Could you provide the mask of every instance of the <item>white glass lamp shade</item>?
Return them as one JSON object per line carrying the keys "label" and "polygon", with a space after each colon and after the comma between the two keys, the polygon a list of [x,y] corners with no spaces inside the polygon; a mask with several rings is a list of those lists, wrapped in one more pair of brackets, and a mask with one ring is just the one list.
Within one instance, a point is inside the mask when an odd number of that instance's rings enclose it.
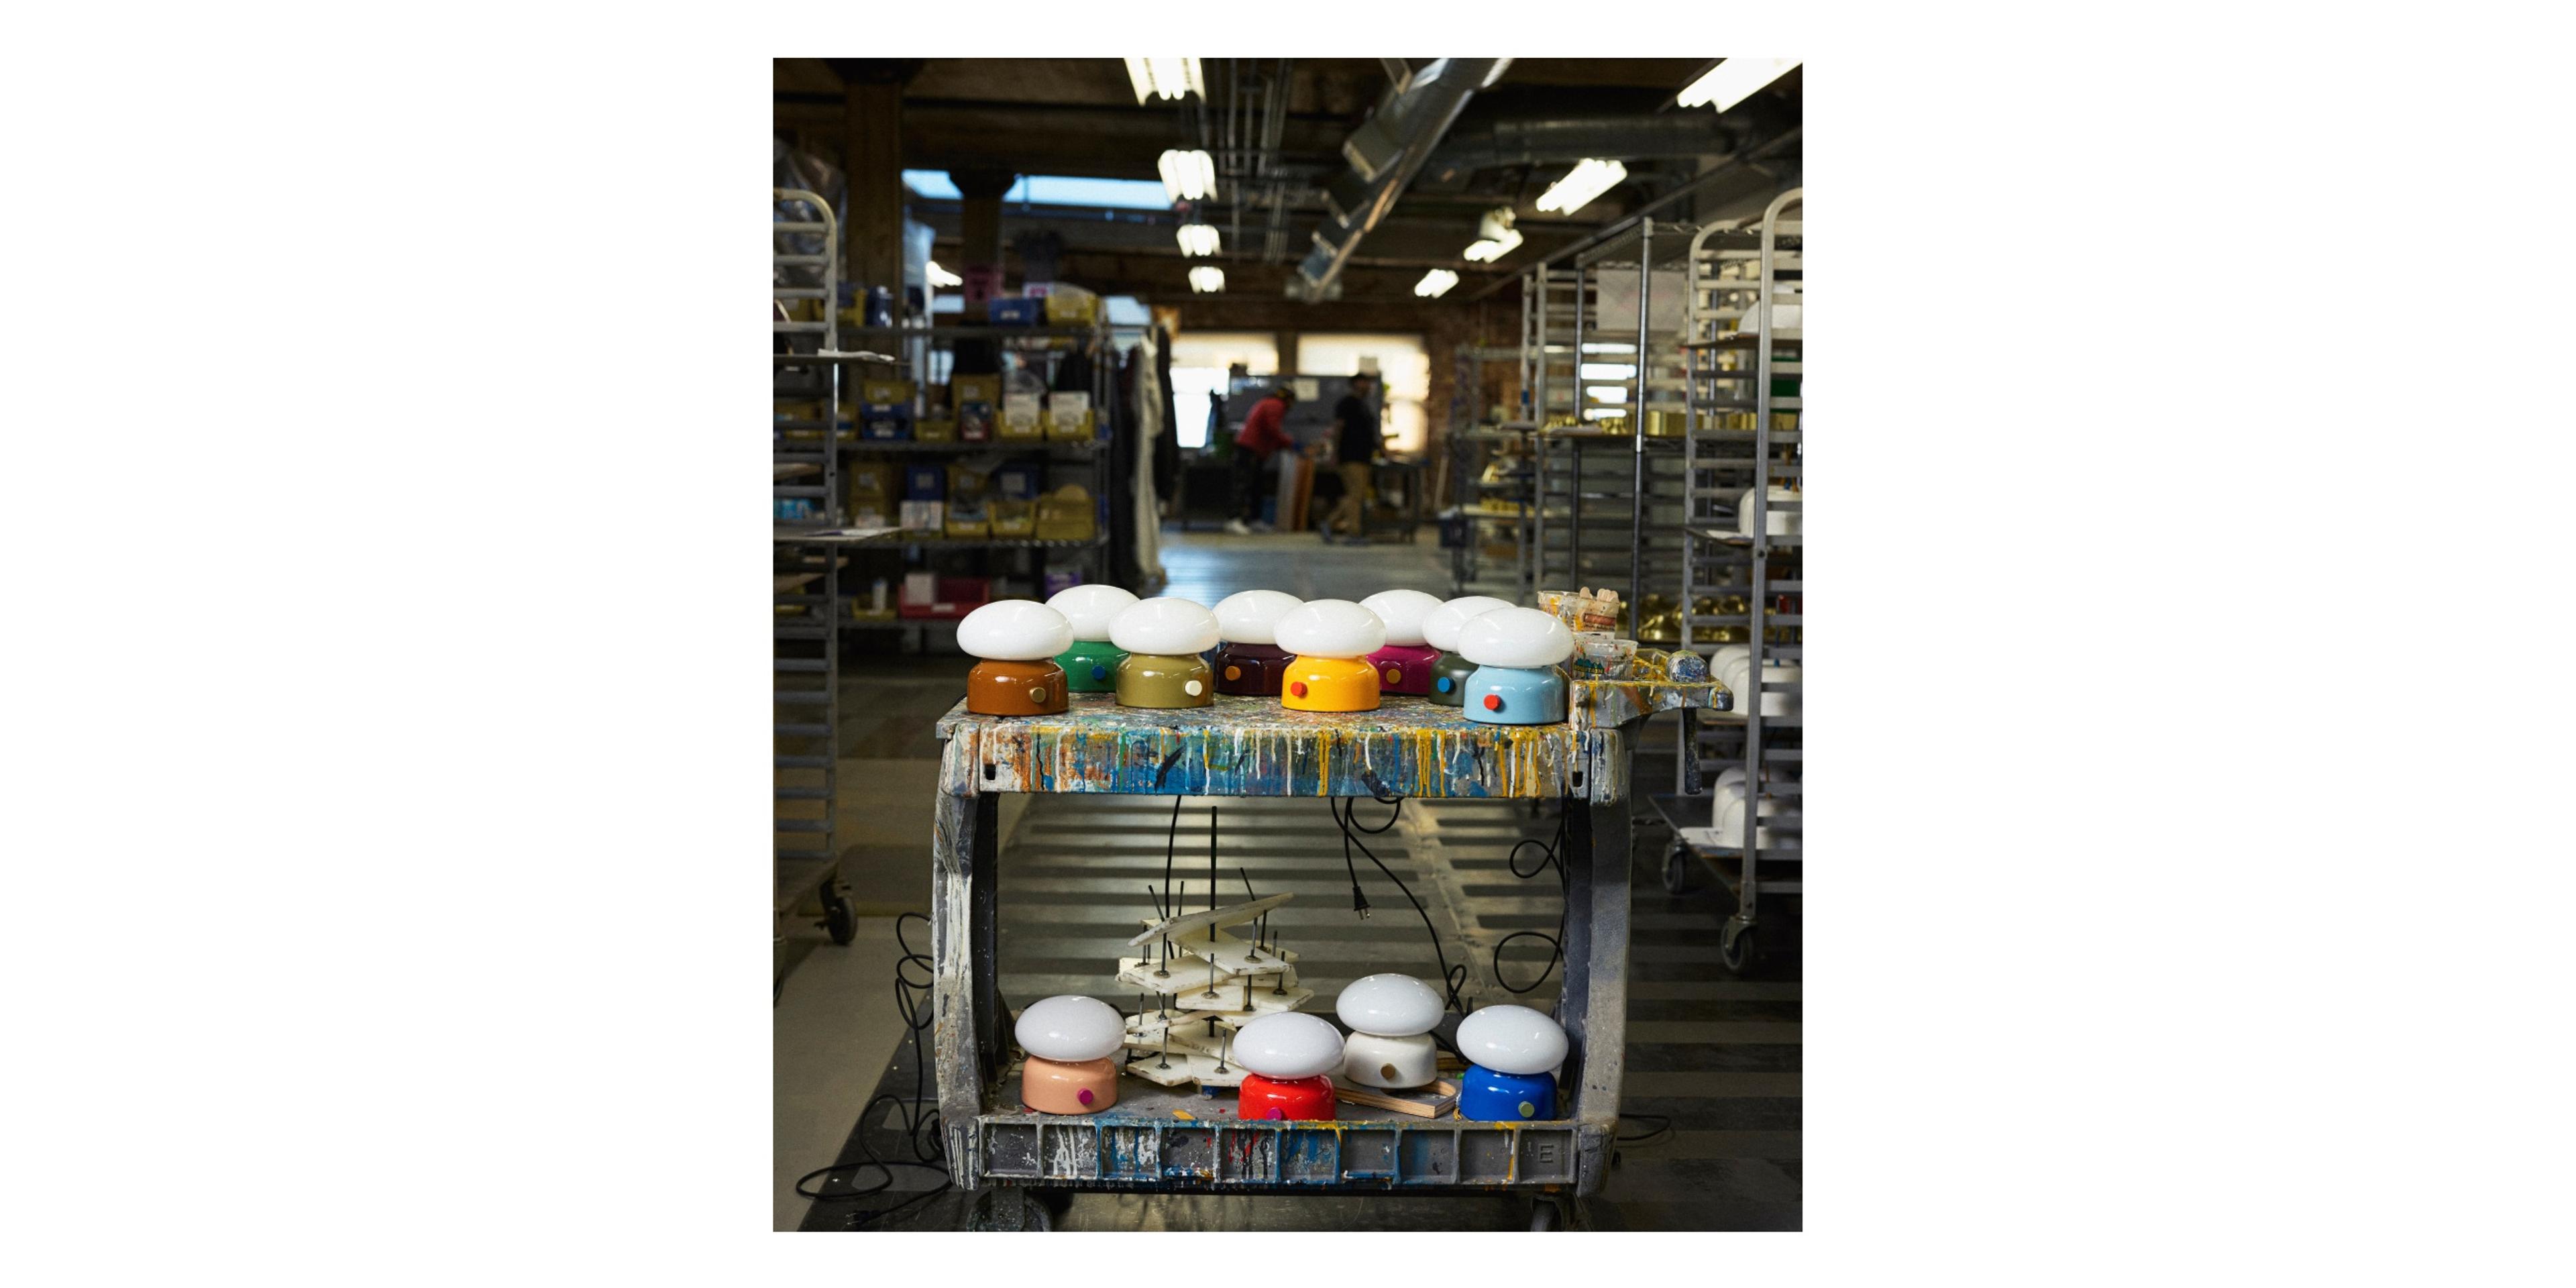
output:
{"label": "white glass lamp shade", "polygon": [[1139,600],[1114,618],[1109,636],[1114,646],[1132,653],[1177,656],[1199,653],[1215,647],[1219,639],[1217,618],[1206,606],[1179,597],[1158,597]]}
{"label": "white glass lamp shade", "polygon": [[1526,1006],[1496,1005],[1477,1010],[1462,1020],[1456,1033],[1459,1053],[1478,1066],[1505,1074],[1532,1075],[1547,1072],[1563,1063],[1569,1044],[1562,1028],[1550,1017]]}
{"label": "white glass lamp shade", "polygon": [[1071,625],[1075,640],[1092,642],[1108,640],[1112,623],[1124,610],[1138,602],[1138,597],[1123,588],[1105,584],[1085,584],[1067,588],[1048,599],[1045,604],[1063,614]]}
{"label": "white glass lamp shade", "polygon": [[1324,1019],[1300,1012],[1280,1012],[1258,1017],[1245,1024],[1231,1041],[1237,1061],[1248,1071],[1273,1079],[1307,1078],[1331,1072],[1342,1065],[1344,1045],[1342,1034]]}
{"label": "white glass lamp shade", "polygon": [[1373,653],[1386,646],[1387,634],[1384,622],[1372,611],[1352,601],[1325,599],[1310,601],[1280,617],[1275,628],[1276,646],[1299,655],[1333,658],[1358,658]]}
{"label": "white glass lamp shade", "polygon": [[1094,998],[1062,994],[1035,1002],[1022,1011],[1013,1030],[1019,1045],[1033,1057],[1060,1062],[1079,1062],[1104,1058],[1118,1051],[1124,1043],[1124,1017],[1114,1008]]}
{"label": "white glass lamp shade", "polygon": [[1417,590],[1393,589],[1370,596],[1361,601],[1361,606],[1376,614],[1385,625],[1387,645],[1420,646],[1425,643],[1424,624],[1429,614],[1442,604],[1437,597]]}
{"label": "white glass lamp shade", "polygon": [[1575,641],[1565,624],[1554,615],[1534,609],[1512,607],[1497,609],[1470,619],[1460,631],[1458,652],[1480,666],[1529,669],[1548,667],[1562,662],[1572,654]]}
{"label": "white glass lamp shade", "polygon": [[989,660],[1024,661],[1051,659],[1070,648],[1074,640],[1073,628],[1062,613],[1034,600],[1012,599],[992,602],[972,610],[959,624],[957,635],[959,648],[968,655]]}
{"label": "white glass lamp shade", "polygon": [[1445,1008],[1440,993],[1419,978],[1391,973],[1366,976],[1347,985],[1336,1000],[1336,1013],[1343,1023],[1358,1032],[1385,1037],[1407,1037],[1430,1033],[1436,1027]]}
{"label": "white glass lamp shade", "polygon": [[1445,652],[1457,652],[1460,632],[1468,620],[1494,610],[1513,606],[1509,601],[1490,596],[1465,596],[1446,601],[1425,616],[1422,626],[1424,642]]}
{"label": "white glass lamp shade", "polygon": [[1276,626],[1281,617],[1304,603],[1294,596],[1274,590],[1248,590],[1228,596],[1214,605],[1221,639],[1234,643],[1276,645]]}

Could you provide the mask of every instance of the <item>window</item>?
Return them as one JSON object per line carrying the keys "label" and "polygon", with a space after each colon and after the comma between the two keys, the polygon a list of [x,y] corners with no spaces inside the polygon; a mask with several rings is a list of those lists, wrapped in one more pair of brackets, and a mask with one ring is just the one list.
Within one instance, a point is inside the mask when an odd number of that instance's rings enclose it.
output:
{"label": "window", "polygon": [[1274,337],[1268,333],[1191,332],[1174,338],[1172,351],[1173,415],[1177,443],[1184,449],[1202,447],[1207,441],[1209,393],[1222,398],[1228,388],[1230,364],[1243,364],[1252,375],[1277,374],[1278,358]]}
{"label": "window", "polygon": [[1430,363],[1425,343],[1420,335],[1384,333],[1304,333],[1298,338],[1299,366],[1303,375],[1353,375],[1362,369],[1361,358],[1374,358],[1383,381],[1382,424],[1389,452],[1419,453],[1426,443]]}

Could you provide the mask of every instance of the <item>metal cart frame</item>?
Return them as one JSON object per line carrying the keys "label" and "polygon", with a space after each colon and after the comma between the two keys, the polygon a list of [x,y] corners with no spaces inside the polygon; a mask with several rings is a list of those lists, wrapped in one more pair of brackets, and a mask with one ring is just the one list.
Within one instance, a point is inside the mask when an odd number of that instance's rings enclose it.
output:
{"label": "metal cart frame", "polygon": [[[937,723],[943,751],[933,836],[934,1063],[949,1167],[958,1188],[1027,1186],[1141,1192],[1447,1193],[1509,1190],[1568,1197],[1595,1194],[1604,1182],[1616,1133],[1624,1052],[1629,915],[1629,753],[1636,728],[1653,711],[1729,705],[1728,693],[1716,683],[1575,682],[1569,723],[1550,726],[1481,725],[1419,699],[1392,699],[1377,712],[1290,712],[1269,699],[1220,697],[1214,706],[1174,711],[1118,708],[1107,695],[1075,695],[1065,715],[1006,718],[966,715],[962,703]],[[1175,1117],[1150,1093],[1098,1114],[1064,1117],[1024,1112],[1008,1088],[1012,1043],[998,991],[998,795],[1009,792],[1154,795],[1560,799],[1566,805],[1567,887],[1560,1021],[1571,1044],[1562,1075],[1567,1117],[1513,1125],[1392,1115],[1317,1122]],[[1191,1099],[1200,1116],[1223,1102]]]}

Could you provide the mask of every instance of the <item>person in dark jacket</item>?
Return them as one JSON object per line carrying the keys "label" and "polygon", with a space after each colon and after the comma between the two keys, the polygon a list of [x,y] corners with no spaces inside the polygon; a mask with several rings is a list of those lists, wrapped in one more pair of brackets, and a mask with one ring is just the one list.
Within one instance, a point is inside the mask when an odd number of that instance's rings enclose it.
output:
{"label": "person in dark jacket", "polygon": [[1274,388],[1254,404],[1236,438],[1232,464],[1237,515],[1226,523],[1225,530],[1236,535],[1251,535],[1259,519],[1262,484],[1269,461],[1280,449],[1296,452],[1295,439],[1284,430],[1284,416],[1296,397],[1293,387],[1284,384]]}
{"label": "person in dark jacket", "polygon": [[1363,372],[1350,379],[1350,393],[1339,400],[1335,406],[1337,468],[1344,494],[1323,529],[1328,540],[1337,528],[1353,542],[1364,537],[1365,506],[1371,497],[1372,465],[1383,447],[1377,411],[1368,401],[1376,383],[1374,375]]}

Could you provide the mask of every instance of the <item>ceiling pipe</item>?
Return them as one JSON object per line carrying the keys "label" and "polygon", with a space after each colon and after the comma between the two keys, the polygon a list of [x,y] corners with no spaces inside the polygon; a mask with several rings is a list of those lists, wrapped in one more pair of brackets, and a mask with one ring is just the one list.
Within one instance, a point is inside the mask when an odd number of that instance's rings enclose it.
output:
{"label": "ceiling pipe", "polygon": [[1498,119],[1467,124],[1452,132],[1432,154],[1427,165],[1434,173],[1571,163],[1593,157],[1630,160],[1722,155],[1734,151],[1742,135],[1725,127],[1716,113],[1699,113],[1581,119]]}
{"label": "ceiling pipe", "polygon": [[1366,234],[1384,218],[1475,93],[1500,78],[1512,60],[1506,59],[1438,59],[1413,72],[1345,142],[1342,150],[1364,187],[1342,182],[1334,206],[1337,213],[1314,238],[1315,246],[1297,268],[1309,296],[1327,290]]}

